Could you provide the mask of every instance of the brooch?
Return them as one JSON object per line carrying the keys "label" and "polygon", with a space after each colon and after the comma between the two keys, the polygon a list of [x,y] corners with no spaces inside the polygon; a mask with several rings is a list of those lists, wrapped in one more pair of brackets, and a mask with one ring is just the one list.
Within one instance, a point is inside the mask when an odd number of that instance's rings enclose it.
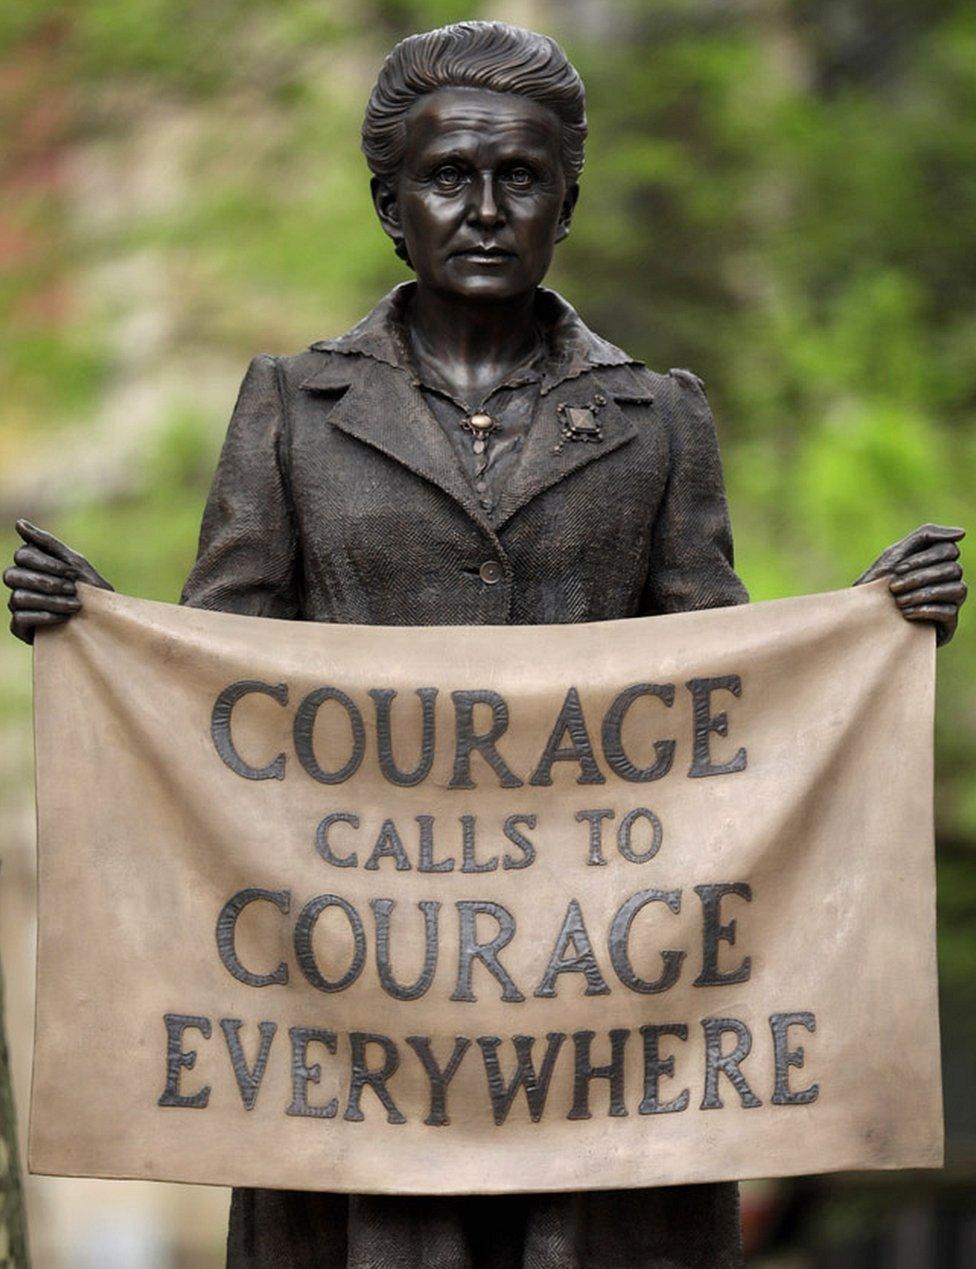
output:
{"label": "brooch", "polygon": [[561,453],[566,441],[587,443],[591,442],[598,443],[603,440],[603,431],[597,416],[598,412],[606,403],[606,398],[602,393],[595,395],[590,405],[577,405],[561,402],[557,407],[557,415],[560,421],[561,439],[553,450],[554,454]]}
{"label": "brooch", "polygon": [[490,437],[498,428],[498,423],[492,416],[484,412],[476,412],[461,420],[460,425],[462,430],[472,435],[474,452],[478,455],[483,454],[487,448]]}
{"label": "brooch", "polygon": [[[475,476],[476,482],[481,482],[485,475],[490,461],[488,452],[489,442],[499,427],[498,421],[484,411],[472,413],[460,422],[461,429],[473,437],[473,451],[476,456],[476,465]],[[490,502],[482,498],[482,506],[490,510]],[[483,490],[484,486],[479,483],[479,487]]]}

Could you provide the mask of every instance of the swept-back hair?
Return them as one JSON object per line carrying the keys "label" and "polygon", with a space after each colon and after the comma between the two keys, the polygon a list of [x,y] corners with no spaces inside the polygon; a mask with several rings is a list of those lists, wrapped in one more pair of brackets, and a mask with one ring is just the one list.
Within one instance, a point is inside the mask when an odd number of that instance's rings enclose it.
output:
{"label": "swept-back hair", "polygon": [[362,128],[362,149],[373,175],[394,180],[402,163],[406,134],[405,115],[421,96],[449,87],[477,88],[527,97],[552,110],[560,120],[562,161],[567,181],[576,181],[582,168],[587,130],[584,87],[581,78],[558,44],[547,36],[499,22],[464,21],[408,37],[396,45],[385,60],[369,98]]}

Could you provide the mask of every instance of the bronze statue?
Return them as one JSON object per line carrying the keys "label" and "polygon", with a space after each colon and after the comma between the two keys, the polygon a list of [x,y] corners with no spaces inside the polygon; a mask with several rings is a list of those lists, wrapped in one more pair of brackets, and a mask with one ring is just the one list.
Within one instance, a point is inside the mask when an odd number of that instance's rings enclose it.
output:
{"label": "bronze statue", "polygon": [[[559,47],[549,38],[497,23],[467,22],[408,38],[387,57],[368,104],[362,136],[377,216],[416,279],[393,290],[354,330],[291,357],[257,357],[244,380],[203,519],[198,558],[182,596],[187,604],[260,616],[336,622],[466,625],[592,621],[744,603],[748,593],[733,570],[731,536],[713,423],[701,382],[687,370],[658,374],[589,330],[562,297],[541,288],[555,245],[568,234],[577,198],[586,129],[583,84]],[[236,1190],[232,1203],[228,1258],[232,1266],[413,1265],[546,1269],[736,1265],[740,1259],[736,1186],[726,1183],[652,1190],[475,1198],[412,1198]],[[965,591],[956,543],[963,531],[927,524],[885,551],[857,582],[888,576],[893,599],[906,620],[934,622],[940,643],[952,637]],[[6,573],[15,634],[30,642],[38,629],[66,620],[81,607],[75,584],[109,585],[86,559],[42,530],[20,520],[21,545]]]}

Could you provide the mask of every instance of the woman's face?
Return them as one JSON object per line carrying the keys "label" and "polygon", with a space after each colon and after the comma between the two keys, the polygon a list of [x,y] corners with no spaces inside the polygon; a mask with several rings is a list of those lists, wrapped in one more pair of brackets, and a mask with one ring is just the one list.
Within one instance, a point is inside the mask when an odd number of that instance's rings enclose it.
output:
{"label": "woman's face", "polygon": [[404,162],[395,185],[373,180],[374,201],[384,229],[393,237],[403,237],[419,282],[436,291],[466,299],[502,301],[534,291],[548,269],[555,243],[565,236],[579,188],[567,185],[561,162],[560,123],[553,111],[525,97],[478,89],[449,88],[422,97],[408,113]]}

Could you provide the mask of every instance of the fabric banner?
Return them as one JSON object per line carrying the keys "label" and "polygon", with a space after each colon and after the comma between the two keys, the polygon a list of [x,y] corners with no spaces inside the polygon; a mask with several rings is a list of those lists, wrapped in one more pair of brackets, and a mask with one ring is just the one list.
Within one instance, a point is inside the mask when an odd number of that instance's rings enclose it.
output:
{"label": "fabric banner", "polygon": [[82,615],[36,639],[35,689],[39,833],[39,962],[29,1164],[34,1172],[349,1192],[466,1193],[629,1187],[854,1169],[939,1166],[942,1156],[932,825],[933,632],[899,618],[884,585],[706,612],[561,627],[387,628],[283,622],[187,609],[86,589]]}

